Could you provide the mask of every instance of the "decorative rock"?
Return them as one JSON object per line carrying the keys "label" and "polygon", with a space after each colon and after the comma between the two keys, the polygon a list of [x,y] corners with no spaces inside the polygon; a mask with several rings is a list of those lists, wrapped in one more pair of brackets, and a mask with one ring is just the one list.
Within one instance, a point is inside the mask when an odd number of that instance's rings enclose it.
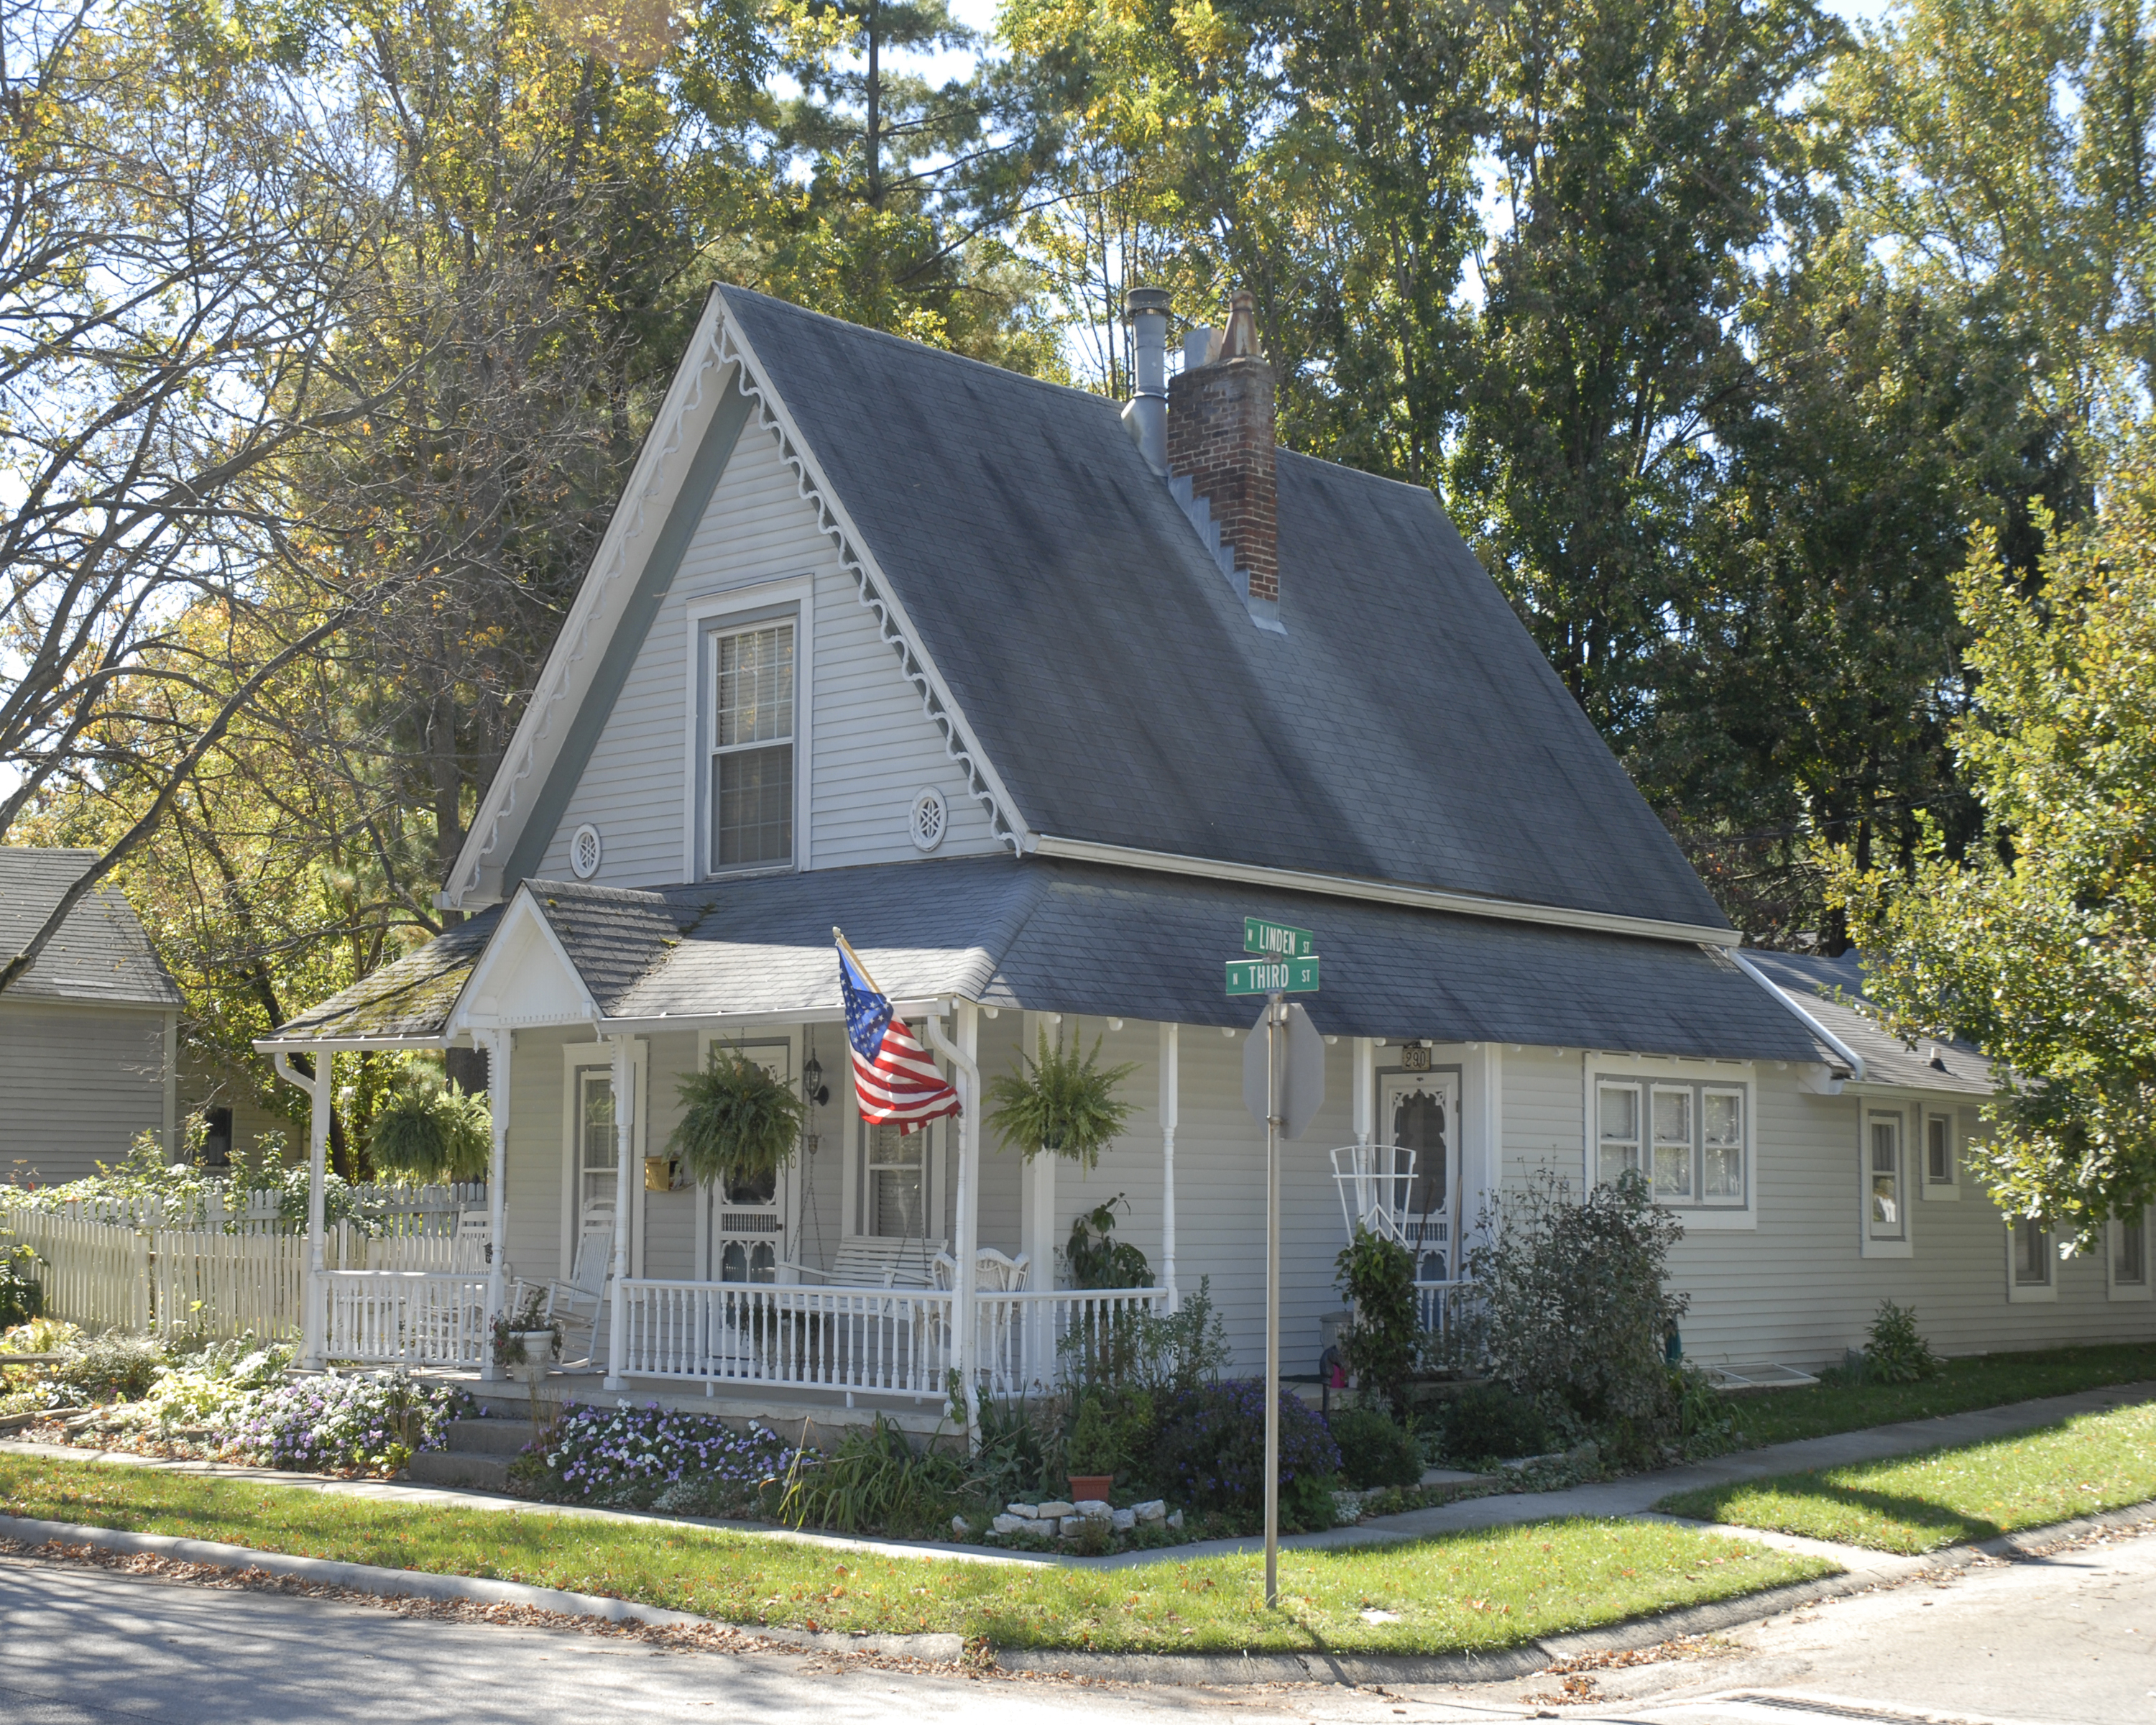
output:
{"label": "decorative rock", "polygon": [[954,1536],[960,1538],[964,1538],[970,1530],[968,1522],[963,1515],[954,1515],[952,1520],[952,1529]]}
{"label": "decorative rock", "polygon": [[997,1516],[991,1523],[993,1532],[998,1535],[1007,1535],[1038,1531],[1038,1523],[1032,1520],[1008,1514]]}
{"label": "decorative rock", "polygon": [[1076,1513],[1075,1506],[1067,1502],[1058,1500],[1042,1503],[1036,1507],[1034,1512],[1039,1518],[1045,1520],[1058,1520]]}
{"label": "decorative rock", "polygon": [[1178,1508],[1165,1517],[1166,1525],[1173,1529],[1181,1530],[1184,1524],[1184,1518],[1183,1511]]}
{"label": "decorative rock", "polygon": [[1135,1506],[1132,1511],[1137,1521],[1142,1522],[1163,1522],[1166,1520],[1168,1512],[1164,1500],[1151,1500]]}
{"label": "decorative rock", "polygon": [[1115,1531],[1120,1532],[1130,1531],[1136,1524],[1137,1518],[1134,1510],[1123,1508],[1113,1510],[1111,1513],[1111,1524]]}
{"label": "decorative rock", "polygon": [[1022,1502],[1014,1502],[1007,1505],[1006,1515],[1023,1518],[1029,1521],[1039,1519],[1040,1512],[1038,1506]]}
{"label": "decorative rock", "polygon": [[1076,1515],[1081,1518],[1099,1519],[1110,1519],[1113,1512],[1111,1506],[1105,1499],[1080,1500],[1074,1507]]}

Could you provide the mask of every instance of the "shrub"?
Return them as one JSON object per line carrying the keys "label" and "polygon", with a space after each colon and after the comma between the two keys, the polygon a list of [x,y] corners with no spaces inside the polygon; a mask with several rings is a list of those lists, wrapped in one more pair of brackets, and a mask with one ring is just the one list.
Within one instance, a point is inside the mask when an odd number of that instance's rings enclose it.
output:
{"label": "shrub", "polygon": [[1075,1219],[1062,1255],[1072,1287],[1079,1289],[1142,1288],[1152,1285],[1152,1271],[1142,1251],[1132,1243],[1114,1240],[1115,1208],[1127,1200],[1122,1193]]}
{"label": "shrub", "polygon": [[1405,1383],[1414,1364],[1422,1338],[1414,1283],[1414,1256],[1404,1244],[1383,1238],[1358,1224],[1350,1243],[1336,1259],[1336,1284],[1354,1307],[1353,1321],[1343,1334],[1341,1343],[1348,1364],[1364,1393],[1383,1396],[1398,1414],[1404,1411]]}
{"label": "shrub", "polygon": [[673,1512],[737,1513],[753,1505],[762,1486],[784,1475],[793,1454],[775,1434],[760,1425],[737,1430],[716,1418],[665,1409],[654,1404],[640,1408],[601,1409],[580,1405],[569,1408],[532,1450],[542,1465],[525,1476],[537,1491],[549,1497],[614,1506],[658,1507]]}
{"label": "shrub", "polygon": [[1926,1379],[1938,1372],[1941,1364],[1917,1330],[1915,1312],[1888,1300],[1882,1301],[1868,1329],[1868,1340],[1861,1353],[1866,1378],[1881,1384],[1907,1384]]}
{"label": "shrub", "polygon": [[1349,1486],[1358,1489],[1418,1484],[1424,1471],[1419,1448],[1413,1434],[1375,1408],[1350,1408],[1332,1414],[1329,1430],[1341,1457],[1341,1473]]}
{"label": "shrub", "polygon": [[77,1343],[67,1359],[47,1368],[51,1391],[45,1405],[54,1409],[85,1408],[141,1399],[150,1389],[164,1358],[157,1345],[146,1338],[116,1332]]}
{"label": "shrub", "polygon": [[239,1405],[236,1424],[236,1445],[259,1465],[297,1470],[394,1473],[418,1450],[441,1446],[455,1392],[423,1387],[403,1372],[346,1376],[332,1372],[255,1392]]}
{"label": "shrub", "polygon": [[1497,1384],[1478,1384],[1437,1403],[1431,1425],[1441,1457],[1462,1466],[1541,1453],[1550,1448],[1551,1436],[1547,1419],[1535,1402]]}
{"label": "shrub", "polygon": [[[1226,1511],[1248,1520],[1261,1514],[1264,1472],[1265,1389],[1257,1380],[1240,1379],[1206,1385],[1165,1398],[1154,1445],[1154,1472],[1168,1495],[1191,1508]],[[1312,1531],[1332,1525],[1331,1492],[1341,1466],[1340,1451],[1318,1415],[1289,1391],[1280,1394],[1279,1479],[1281,1525],[1294,1531]]]}
{"label": "shrub", "polygon": [[240,1423],[249,1396],[280,1386],[295,1353],[291,1344],[285,1343],[259,1343],[251,1337],[208,1344],[196,1353],[158,1368],[146,1400],[161,1431],[182,1428],[223,1428]]}
{"label": "shrub", "polygon": [[1683,1231],[1670,1214],[1654,1204],[1646,1180],[1629,1169],[1615,1183],[1595,1185],[1577,1199],[1567,1183],[1549,1173],[1522,1190],[1506,1194],[1484,1219],[1482,1240],[1466,1254],[1466,1273],[1477,1286],[1481,1339],[1494,1378],[1516,1394],[1533,1398],[1560,1434],[1588,1433],[1626,1462],[1647,1460],[1677,1434],[1681,1416],[1666,1360],[1666,1334],[1689,1302],[1665,1291],[1667,1252]]}
{"label": "shrub", "polygon": [[870,1426],[850,1431],[829,1456],[818,1460],[803,1452],[789,1466],[779,1506],[780,1518],[795,1527],[815,1526],[848,1532],[881,1532],[896,1535],[946,1533],[970,1482],[967,1466],[961,1459],[930,1446],[916,1451],[902,1430],[878,1416]]}
{"label": "shrub", "polygon": [[42,1290],[38,1276],[38,1261],[33,1250],[27,1245],[0,1245],[0,1329],[32,1322],[41,1315],[43,1307]]}

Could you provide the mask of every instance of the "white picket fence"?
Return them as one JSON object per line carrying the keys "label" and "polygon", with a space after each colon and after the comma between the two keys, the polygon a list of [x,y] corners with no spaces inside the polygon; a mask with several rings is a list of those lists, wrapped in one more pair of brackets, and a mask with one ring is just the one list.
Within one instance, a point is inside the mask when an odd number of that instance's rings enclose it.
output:
{"label": "white picket fence", "polygon": [[[297,1335],[303,1329],[308,1246],[303,1234],[157,1225],[156,1205],[69,1205],[54,1211],[10,1204],[0,1194],[0,1229],[38,1255],[46,1312],[89,1328],[192,1334],[215,1339]],[[350,1224],[325,1230],[325,1265],[330,1269],[485,1278],[484,1243],[435,1230],[370,1235]]]}

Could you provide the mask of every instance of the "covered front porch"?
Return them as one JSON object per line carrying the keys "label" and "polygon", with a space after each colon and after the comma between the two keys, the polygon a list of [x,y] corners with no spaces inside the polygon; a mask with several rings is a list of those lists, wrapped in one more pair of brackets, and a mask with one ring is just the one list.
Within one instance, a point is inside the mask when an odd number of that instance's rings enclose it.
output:
{"label": "covered front porch", "polygon": [[[1442,1326],[1457,1295],[1461,1243],[1504,1163],[1506,1120],[1579,1119],[1578,1049],[1650,1045],[1703,1059],[1737,1042],[1776,1058],[1810,1052],[1789,1017],[1744,973],[1694,944],[1041,860],[974,859],[781,875],[639,892],[537,881],[262,1044],[314,1098],[311,1158],[318,1183],[327,1130],[327,1053],[348,1047],[484,1050],[494,1117],[487,1270],[481,1278],[317,1271],[305,1343],[309,1359],[437,1363],[491,1372],[490,1327],[537,1288],[571,1333],[566,1356],[613,1394],[644,1385],[748,1404],[780,1392],[897,1407],[1023,1394],[1055,1384],[1096,1338],[1175,1311],[1204,1286],[1245,1372],[1263,1354],[1265,1136],[1243,1106],[1242,1067],[1259,1002],[1226,999],[1220,975],[1249,914],[1318,930],[1326,992],[1306,999],[1325,1042],[1326,1104],[1282,1162],[1281,1334],[1286,1373],[1315,1374],[1345,1312],[1333,1264],[1358,1219],[1380,1219],[1414,1252],[1424,1323]],[[680,1085],[718,1044],[762,1065],[807,1101],[798,1150],[772,1177],[747,1183],[693,1183],[668,1154]],[[1094,1168],[1019,1153],[983,1131],[984,1078],[1014,1069],[1045,1034],[1123,1069],[1129,1120]],[[853,1096],[830,930],[836,921],[959,1092],[962,1114],[910,1136],[863,1122]],[[1062,1255],[1074,1224],[1104,1211],[1145,1263],[1141,1286],[1075,1289]]]}

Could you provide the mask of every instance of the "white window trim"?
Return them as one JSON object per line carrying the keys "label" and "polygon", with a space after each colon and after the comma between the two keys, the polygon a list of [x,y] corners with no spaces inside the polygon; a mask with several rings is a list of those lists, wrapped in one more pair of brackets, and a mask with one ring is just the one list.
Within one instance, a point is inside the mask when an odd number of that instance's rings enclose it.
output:
{"label": "white window trim", "polygon": [[1740,1091],[1745,1098],[1743,1153],[1743,1204],[1707,1204],[1696,1198],[1688,1203],[1664,1204],[1689,1232],[1758,1229],[1758,1088],[1751,1062],[1668,1060],[1589,1050],[1583,1059],[1583,1190],[1596,1184],[1599,1173],[1599,1116],[1597,1088],[1599,1080],[1642,1086],[1642,1154],[1651,1178],[1650,1087],[1656,1081]]}
{"label": "white window trim", "polygon": [[[682,637],[685,660],[682,817],[684,880],[722,880],[808,870],[813,865],[809,819],[814,708],[814,577],[800,575],[737,588],[691,600],[684,606]],[[745,626],[758,619],[757,614],[770,613],[788,606],[796,608],[793,856],[790,862],[711,874],[705,866],[705,841],[698,816],[702,793],[701,778],[709,772],[702,726],[703,644],[707,633],[724,630],[727,619],[740,616]]]}
{"label": "white window trim", "polygon": [[[773,1051],[784,1044],[788,1078],[798,1086],[802,1060],[802,1033],[798,1027],[773,1027],[762,1030],[744,1030],[733,1035],[701,1029],[696,1038],[696,1070],[707,1065],[713,1043],[741,1044],[749,1051]],[[716,1281],[714,1216],[723,1199],[716,1185],[692,1187],[696,1194],[694,1262],[697,1277]],[[797,1280],[801,1182],[798,1160],[781,1175],[778,1194],[786,1248],[798,1255],[782,1259],[778,1273],[782,1283]]]}
{"label": "white window trim", "polygon": [[[578,1218],[576,1142],[578,1119],[577,1081],[579,1071],[612,1067],[613,1053],[610,1043],[579,1041],[562,1045],[561,1175],[560,1277],[566,1281],[573,1274]],[[642,1038],[631,1040],[632,1141],[633,1166],[640,1176],[631,1182],[631,1191],[641,1200],[641,1161],[645,1153],[648,1108],[647,1044]],[[630,1224],[630,1275],[643,1275],[644,1204],[618,1194],[617,1203],[627,1202]]]}
{"label": "white window trim", "polygon": [[[2152,1278],[2150,1228],[2151,1213],[2146,1210],[2137,1223],[2130,1224],[2113,1219],[2106,1224],[2103,1244],[2107,1298],[2112,1302],[2144,1302],[2152,1301]],[[2138,1283],[2120,1283],[2115,1280],[2116,1251],[2119,1237],[2130,1227],[2141,1230],[2143,1246],[2143,1280]]]}
{"label": "white window trim", "polygon": [[[1951,1109],[1942,1110],[1926,1106],[1919,1111],[1923,1137],[1921,1147],[1922,1159],[1919,1189],[1925,1201],[1958,1201],[1961,1196],[1959,1176],[1964,1146],[1958,1111]],[[1931,1123],[1937,1119],[1946,1123],[1948,1174],[1944,1181],[1934,1182],[1931,1175],[1929,1158]]]}
{"label": "white window trim", "polygon": [[[1905,1107],[1877,1106],[1869,1097],[1860,1099],[1858,1112],[1858,1216],[1860,1255],[1869,1260],[1913,1257],[1913,1223],[1910,1177],[1912,1160],[1910,1122],[1911,1111]],[[1875,1119],[1890,1118],[1897,1122],[1897,1132],[1902,1234],[1898,1239],[1880,1240],[1872,1236],[1871,1219],[1871,1129]]]}
{"label": "white window trim", "polygon": [[2055,1303],[2058,1296],[2059,1259],[2051,1232],[2046,1231],[2045,1254],[2046,1279],[2042,1284],[2023,1284],[2016,1277],[2016,1233],[2020,1224],[2018,1219],[2009,1219],[2003,1231],[2005,1248],[2005,1267],[2008,1303]]}

